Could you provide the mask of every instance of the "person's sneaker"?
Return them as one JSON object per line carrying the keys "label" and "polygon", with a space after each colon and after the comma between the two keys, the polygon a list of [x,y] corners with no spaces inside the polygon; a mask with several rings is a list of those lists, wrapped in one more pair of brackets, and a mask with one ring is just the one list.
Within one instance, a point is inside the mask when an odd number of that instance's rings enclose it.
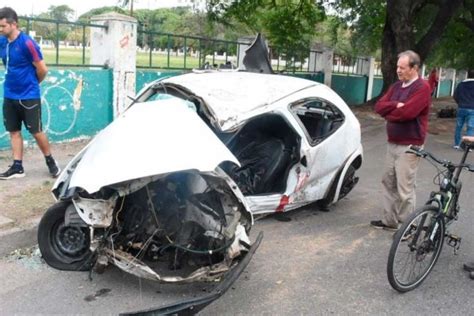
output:
{"label": "person's sneaker", "polygon": [[456,150],[460,150],[461,149],[460,146],[456,145],[453,145],[452,148]]}
{"label": "person's sneaker", "polygon": [[378,229],[382,229],[391,231],[395,231],[398,230],[398,227],[394,227],[385,225],[381,220],[370,221],[370,225]]}
{"label": "person's sneaker", "polygon": [[0,180],[6,180],[14,178],[21,178],[25,176],[25,173],[23,167],[19,168],[14,166],[9,166],[9,169],[3,173],[0,174]]}
{"label": "person's sneaker", "polygon": [[53,158],[51,158],[46,160],[46,163],[48,167],[50,175],[54,178],[58,176],[60,174],[61,170],[58,165],[55,159]]}
{"label": "person's sneaker", "polygon": [[470,272],[474,272],[474,262],[467,262],[469,263],[465,263],[463,266],[463,269],[466,271]]}
{"label": "person's sneaker", "polygon": [[470,272],[469,275],[470,279],[474,280],[474,272]]}

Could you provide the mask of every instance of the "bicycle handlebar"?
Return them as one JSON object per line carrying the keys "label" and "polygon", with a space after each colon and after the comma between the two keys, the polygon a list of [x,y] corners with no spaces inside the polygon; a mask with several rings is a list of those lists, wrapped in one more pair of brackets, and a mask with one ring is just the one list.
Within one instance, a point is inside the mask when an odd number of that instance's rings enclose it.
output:
{"label": "bicycle handlebar", "polygon": [[[463,163],[465,164],[455,164],[450,161],[446,160],[442,160],[436,157],[431,153],[418,146],[412,145],[410,145],[408,150],[405,152],[410,153],[412,153],[420,157],[425,158],[429,158],[439,164],[447,168],[461,167],[466,169],[471,172],[474,172],[474,165]],[[467,151],[470,148],[466,148]]]}

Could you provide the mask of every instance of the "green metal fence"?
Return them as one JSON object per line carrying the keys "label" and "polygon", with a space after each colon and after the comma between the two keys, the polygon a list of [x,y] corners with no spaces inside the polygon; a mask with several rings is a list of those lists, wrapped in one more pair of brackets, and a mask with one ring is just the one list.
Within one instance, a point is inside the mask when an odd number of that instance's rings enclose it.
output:
{"label": "green metal fence", "polygon": [[[137,68],[180,70],[189,70],[195,68],[236,68],[240,66],[241,54],[250,43],[246,41],[233,41],[195,36],[181,35],[149,31],[139,24],[137,43]],[[21,28],[40,43],[46,63],[51,66],[83,67],[107,67],[104,65],[95,65],[90,63],[90,28],[108,28],[104,25],[29,17],[19,17]],[[308,54],[291,58],[269,45],[272,67],[276,72],[289,73],[318,73],[322,66],[317,64],[321,51],[313,50],[308,50]],[[363,58],[339,55],[335,55],[333,71],[337,73],[360,74],[357,66]],[[338,64],[336,61],[344,61]]]}
{"label": "green metal fence", "polygon": [[90,64],[90,51],[89,47],[90,37],[90,27],[101,28],[107,28],[107,26],[95,24],[46,19],[30,17],[19,17],[20,27],[24,29],[26,33],[33,37],[38,41],[42,48],[44,58],[47,64],[53,66],[73,66],[104,67],[104,65],[96,65]]}
{"label": "green metal fence", "polygon": [[238,67],[239,59],[239,45],[249,45],[243,42],[231,41],[194,36],[179,35],[167,33],[148,31],[139,28],[137,44],[138,48],[137,61],[137,68],[156,68],[176,70],[181,70],[197,68],[224,67]]}

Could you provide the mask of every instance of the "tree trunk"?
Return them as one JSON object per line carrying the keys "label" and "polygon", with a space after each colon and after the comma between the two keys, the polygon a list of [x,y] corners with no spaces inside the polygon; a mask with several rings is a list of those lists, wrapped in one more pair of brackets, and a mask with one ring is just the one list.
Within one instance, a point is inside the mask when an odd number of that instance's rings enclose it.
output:
{"label": "tree trunk", "polygon": [[382,63],[383,85],[382,92],[385,92],[389,86],[397,80],[396,70],[397,66],[398,54],[403,51],[410,49],[414,50],[413,26],[413,22],[410,10],[412,2],[411,0],[387,0],[386,18],[383,32],[382,47]]}
{"label": "tree trunk", "polygon": [[423,7],[430,1],[428,0],[387,0],[386,17],[383,33],[382,46],[382,64],[383,86],[381,95],[387,91],[388,87],[397,80],[396,67],[399,53],[406,50],[413,50],[420,55],[421,63],[425,60],[442,35],[448,23],[462,3],[463,0],[441,0],[438,2],[439,10],[431,26],[424,36],[416,43],[414,35],[414,27],[413,22]]}

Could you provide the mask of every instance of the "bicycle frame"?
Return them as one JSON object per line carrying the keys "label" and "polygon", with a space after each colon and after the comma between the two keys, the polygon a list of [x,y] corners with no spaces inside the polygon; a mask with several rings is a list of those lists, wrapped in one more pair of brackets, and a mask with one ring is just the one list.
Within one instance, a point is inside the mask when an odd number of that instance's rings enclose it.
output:
{"label": "bicycle frame", "polygon": [[[424,204],[429,205],[435,204],[438,209],[438,213],[435,219],[441,218],[447,227],[453,220],[457,219],[457,214],[459,209],[458,202],[462,186],[462,183],[459,179],[462,169],[468,166],[465,163],[467,156],[470,151],[470,146],[466,146],[466,147],[459,163],[458,164],[454,164],[449,161],[441,161],[435,157],[433,155],[423,151],[422,157],[428,159],[427,157],[447,168],[447,174],[441,181],[439,187],[439,191],[432,191],[430,194],[430,199]],[[430,224],[429,240],[434,243],[434,238],[438,229],[437,221],[435,221],[436,225],[432,226]],[[421,232],[421,228],[416,230],[413,240],[410,244],[410,248],[415,246]],[[427,218],[423,218],[419,227],[423,227],[426,219]]]}
{"label": "bicycle frame", "polygon": [[434,165],[438,170],[434,183],[439,185],[439,189],[432,192],[426,204],[412,212],[394,236],[387,264],[387,274],[390,285],[396,290],[403,293],[412,290],[420,285],[432,270],[438,259],[444,243],[454,248],[455,252],[459,249],[461,238],[446,231],[446,226],[458,218],[459,205],[458,200],[461,192],[462,184],[460,180],[461,169],[467,169],[474,173],[474,165],[466,164],[466,160],[471,148],[474,148],[474,141],[466,144],[464,152],[459,163],[455,164],[449,161],[439,159],[430,153],[420,148],[411,146],[408,152],[424,158]]}

